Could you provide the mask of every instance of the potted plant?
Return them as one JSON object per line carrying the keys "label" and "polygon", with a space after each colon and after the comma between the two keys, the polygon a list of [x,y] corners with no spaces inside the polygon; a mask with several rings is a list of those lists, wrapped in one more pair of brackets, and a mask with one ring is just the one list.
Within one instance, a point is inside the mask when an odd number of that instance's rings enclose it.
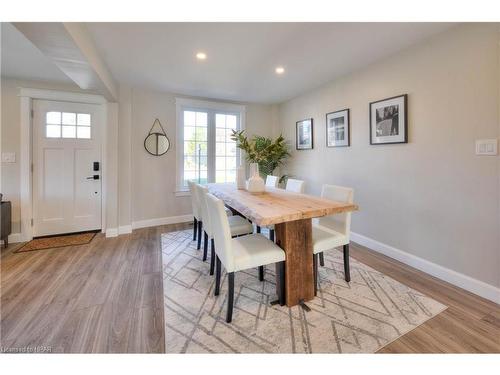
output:
{"label": "potted plant", "polygon": [[245,130],[239,131],[233,130],[231,139],[237,142],[237,147],[244,151],[246,155],[246,160],[250,163],[257,163],[259,166],[259,173],[264,179],[268,175],[272,175],[273,171],[279,166],[283,164],[285,160],[290,154],[289,154],[285,140],[282,135],[273,140],[269,138],[261,136],[255,136],[249,140],[247,136],[244,134]]}

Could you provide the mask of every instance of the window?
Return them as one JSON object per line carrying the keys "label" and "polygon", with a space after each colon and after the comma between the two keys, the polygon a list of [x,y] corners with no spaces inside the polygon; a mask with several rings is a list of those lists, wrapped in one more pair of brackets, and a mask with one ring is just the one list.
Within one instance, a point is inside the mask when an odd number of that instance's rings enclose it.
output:
{"label": "window", "polygon": [[83,113],[61,112],[52,111],[46,113],[46,137],[50,138],[91,139],[91,115]]}
{"label": "window", "polygon": [[236,169],[239,164],[240,154],[235,142],[231,140],[232,130],[239,130],[243,128],[244,118],[244,107],[231,104],[197,101],[185,99],[177,99],[177,121],[179,140],[178,144],[183,146],[178,149],[178,166],[177,171],[178,191],[187,191],[187,181],[191,180],[203,184],[211,182],[224,183],[234,183],[236,179]]}
{"label": "window", "polygon": [[205,184],[208,182],[208,156],[207,152],[208,148],[208,113],[204,112],[199,112],[187,110],[183,111],[184,129],[184,178],[186,185],[188,180],[195,180]]}

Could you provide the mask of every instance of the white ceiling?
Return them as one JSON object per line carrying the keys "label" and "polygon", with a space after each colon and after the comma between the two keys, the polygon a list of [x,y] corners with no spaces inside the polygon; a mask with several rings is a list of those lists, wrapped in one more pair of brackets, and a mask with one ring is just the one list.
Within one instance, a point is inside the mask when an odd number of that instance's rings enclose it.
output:
{"label": "white ceiling", "polygon": [[31,43],[25,36],[9,23],[3,22],[1,26],[1,75],[5,77],[32,80],[61,82],[68,83],[73,83],[57,66]]}
{"label": "white ceiling", "polygon": [[[128,84],[187,95],[226,100],[267,103],[281,102],[379,60],[452,26],[448,23],[86,23],[100,53],[116,80]],[[70,82],[67,77],[17,30],[12,25],[2,23],[2,76],[30,79]],[[207,54],[207,60],[200,62],[194,56],[200,50]],[[274,71],[277,65],[285,66],[285,74],[278,76]]]}
{"label": "white ceiling", "polygon": [[[286,100],[325,83],[333,79],[374,62],[451,26],[445,23],[89,23],[88,27],[106,63],[118,81],[181,94],[229,100],[270,103]],[[206,61],[200,62],[195,59],[196,51],[205,51],[208,57]],[[277,76],[274,71],[279,64],[286,68],[285,75]]]}

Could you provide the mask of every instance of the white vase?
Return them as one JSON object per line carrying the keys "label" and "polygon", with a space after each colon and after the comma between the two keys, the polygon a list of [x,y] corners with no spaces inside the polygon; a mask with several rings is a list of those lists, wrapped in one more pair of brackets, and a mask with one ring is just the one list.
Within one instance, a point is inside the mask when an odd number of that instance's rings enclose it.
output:
{"label": "white vase", "polygon": [[237,189],[245,189],[246,187],[246,176],[245,169],[244,165],[241,165],[237,168],[236,173],[236,177]]}
{"label": "white vase", "polygon": [[264,180],[260,177],[259,172],[259,167],[257,163],[253,163],[251,164],[250,165],[250,177],[247,181],[246,185],[247,189],[250,193],[260,193],[265,191],[265,184]]}

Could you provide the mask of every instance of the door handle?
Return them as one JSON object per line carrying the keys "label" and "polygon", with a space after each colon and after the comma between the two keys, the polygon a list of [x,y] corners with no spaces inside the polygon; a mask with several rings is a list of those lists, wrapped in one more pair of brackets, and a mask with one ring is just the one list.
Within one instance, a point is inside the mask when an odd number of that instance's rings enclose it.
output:
{"label": "door handle", "polygon": [[99,180],[100,176],[98,175],[95,175],[87,177],[87,179],[98,180]]}

